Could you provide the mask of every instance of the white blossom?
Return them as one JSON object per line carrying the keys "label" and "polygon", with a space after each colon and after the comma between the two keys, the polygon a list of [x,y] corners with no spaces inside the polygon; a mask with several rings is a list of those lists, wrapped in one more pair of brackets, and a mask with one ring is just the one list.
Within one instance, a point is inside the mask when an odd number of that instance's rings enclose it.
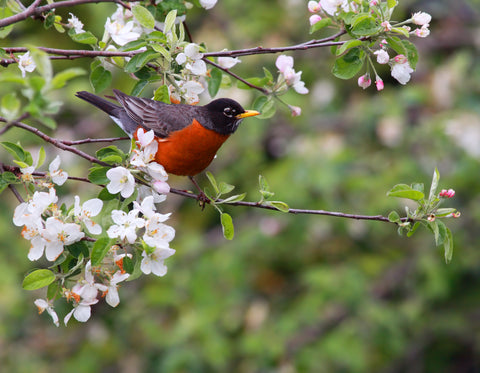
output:
{"label": "white blossom", "polygon": [[85,224],[85,226],[90,233],[96,235],[101,234],[103,228],[98,224],[96,223],[90,218],[98,215],[102,209],[103,205],[103,201],[97,198],[91,199],[87,201],[82,205],[80,205],[80,200],[79,196],[74,196],[74,215],[81,221]]}
{"label": "white blossom", "polygon": [[24,54],[18,56],[18,66],[22,73],[22,77],[26,77],[26,72],[32,72],[36,69],[36,64],[31,56],[29,51]]}
{"label": "white blossom", "polygon": [[106,22],[105,27],[106,32],[108,33],[115,43],[121,46],[125,45],[130,42],[136,40],[140,37],[140,33],[134,30],[134,25],[135,27],[134,21],[130,21],[124,24],[119,21],[113,21],[113,23],[109,17]]}
{"label": "white blossom", "polygon": [[107,185],[107,189],[111,194],[115,194],[120,193],[122,197],[127,198],[133,194],[135,185],[135,180],[133,176],[130,171],[123,167],[118,167],[109,169],[106,174],[107,178],[111,181]]}
{"label": "white blossom", "polygon": [[390,58],[388,52],[383,49],[381,49],[374,52],[374,53],[377,57],[377,63],[382,64],[386,64],[389,62]]}
{"label": "white blossom", "polygon": [[428,25],[430,22],[432,18],[431,15],[425,12],[417,12],[413,14],[411,19],[414,24],[423,26],[424,25]]}
{"label": "white blossom", "polygon": [[52,319],[54,324],[58,327],[59,325],[59,319],[57,314],[50,303],[46,300],[42,299],[35,299],[34,303],[38,310],[40,314],[44,312],[46,310],[49,315],[50,315]]}
{"label": "white blossom", "polygon": [[145,224],[145,220],[138,217],[139,210],[134,209],[127,213],[121,210],[113,210],[111,214],[113,222],[116,223],[108,229],[107,233],[110,238],[117,238],[126,239],[130,244],[134,243],[137,237],[137,233],[136,232],[138,228],[142,228]]}
{"label": "white blossom", "polygon": [[115,307],[119,304],[120,300],[118,292],[118,284],[121,282],[126,280],[130,275],[127,273],[123,273],[120,271],[116,271],[110,280],[108,285],[107,286],[106,301],[110,306]]}
{"label": "white blossom", "polygon": [[404,85],[410,80],[410,74],[414,72],[414,71],[410,66],[407,60],[406,62],[393,64],[392,68],[391,69],[391,75],[400,83]]}
{"label": "white blossom", "polygon": [[80,34],[85,32],[83,29],[83,24],[74,14],[70,13],[69,12],[70,17],[68,20],[68,27],[73,28],[76,34]]}
{"label": "white blossom", "polygon": [[222,67],[226,69],[229,69],[236,65],[236,64],[241,63],[241,61],[238,57],[234,58],[230,57],[218,57],[218,64]]}
{"label": "white blossom", "polygon": [[164,276],[167,272],[167,268],[164,263],[165,259],[171,256],[175,253],[175,250],[168,248],[161,248],[155,250],[152,254],[148,254],[144,251],[142,254],[143,257],[141,263],[141,270],[144,274],[148,274],[152,273],[158,276]]}
{"label": "white blossom", "polygon": [[207,10],[211,9],[212,8],[216,5],[217,1],[218,0],[200,0],[200,5]]}
{"label": "white blossom", "polygon": [[60,166],[60,157],[57,155],[54,160],[50,163],[49,168],[49,174],[52,179],[53,183],[54,183],[58,185],[63,185],[68,178],[68,173],[59,168]]}
{"label": "white blossom", "polygon": [[203,53],[200,53],[200,45],[193,43],[188,43],[185,47],[183,52],[179,53],[176,57],[176,62],[180,65],[185,65],[185,69],[190,71],[192,74],[200,76],[206,74],[207,70],[206,63],[202,60],[203,56]]}
{"label": "white blossom", "polygon": [[[65,223],[54,217],[49,217],[45,223],[45,228],[41,234],[45,241],[45,255],[48,261],[54,261],[63,251],[65,245],[73,244],[83,238],[85,234],[81,230],[79,224],[69,223]],[[38,248],[36,252],[31,254],[39,258],[43,253],[43,248]]]}
{"label": "white blossom", "polygon": [[306,94],[310,91],[305,87],[305,83],[301,80],[301,76],[302,72],[296,72],[293,68],[294,62],[293,57],[284,55],[280,55],[276,61],[276,65],[280,72],[283,76],[288,86],[292,86],[298,94]]}

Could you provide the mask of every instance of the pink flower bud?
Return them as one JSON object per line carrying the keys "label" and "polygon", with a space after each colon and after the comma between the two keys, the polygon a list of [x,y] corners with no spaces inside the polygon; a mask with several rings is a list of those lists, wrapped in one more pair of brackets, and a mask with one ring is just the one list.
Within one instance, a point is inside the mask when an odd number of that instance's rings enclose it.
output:
{"label": "pink flower bud", "polygon": [[291,110],[291,113],[293,117],[299,116],[301,115],[301,111],[302,111],[300,107],[296,106],[289,105],[289,109]]}
{"label": "pink flower bud", "polygon": [[371,84],[371,79],[368,73],[364,75],[363,75],[358,78],[358,83],[359,87],[363,88],[364,89],[368,88]]}
{"label": "pink flower bud", "polygon": [[378,5],[378,1],[377,0],[373,0],[371,1],[370,2],[370,6],[372,7],[373,6],[377,6]]}
{"label": "pink flower bud", "polygon": [[448,198],[452,198],[455,194],[455,191],[452,189],[447,189],[449,190],[443,189],[439,194],[440,197]]}
{"label": "pink flower bud", "polygon": [[310,20],[310,25],[312,26],[318,22],[322,20],[321,16],[320,16],[316,14],[315,14],[311,16],[310,15],[309,22]]}
{"label": "pink flower bud", "polygon": [[411,19],[414,24],[420,25],[422,26],[426,24],[429,24],[432,18],[430,14],[423,12],[418,12],[413,14]]}
{"label": "pink flower bud", "polygon": [[309,12],[314,13],[318,12],[322,9],[321,8],[320,2],[314,1],[309,1],[308,4],[308,8]]}
{"label": "pink flower bud", "polygon": [[379,77],[377,76],[375,81],[377,90],[380,91],[384,89],[384,85],[383,80]]}
{"label": "pink flower bud", "polygon": [[170,188],[169,184],[164,181],[163,181],[158,180],[153,183],[153,188],[157,193],[162,194],[166,194],[170,192]]}
{"label": "pink flower bud", "polygon": [[403,64],[407,62],[408,61],[407,57],[401,54],[400,54],[396,56],[395,55],[394,59],[396,63]]}
{"label": "pink flower bud", "polygon": [[435,217],[436,218],[434,214],[432,214],[428,216],[427,219],[430,223],[431,222],[435,221]]}
{"label": "pink flower bud", "polygon": [[387,21],[385,21],[380,24],[384,29],[384,31],[391,31],[392,27],[390,23]]}

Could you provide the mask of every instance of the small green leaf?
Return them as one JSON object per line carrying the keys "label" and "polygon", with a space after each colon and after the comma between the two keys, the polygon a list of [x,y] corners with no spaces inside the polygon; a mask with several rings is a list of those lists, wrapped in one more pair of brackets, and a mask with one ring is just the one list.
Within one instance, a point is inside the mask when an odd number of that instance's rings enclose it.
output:
{"label": "small green leaf", "polygon": [[234,185],[231,185],[224,182],[220,182],[218,186],[219,188],[219,193],[222,194],[227,194],[231,192],[235,187]]}
{"label": "small green leaf", "polygon": [[437,192],[436,192],[438,187],[440,176],[440,175],[437,168],[435,168],[432,179],[430,191],[429,196],[429,201],[433,201],[436,197],[437,199]]}
{"label": "small green leaf", "polygon": [[125,158],[126,158],[126,154],[121,150],[115,146],[111,145],[113,146],[108,146],[98,150],[96,153],[96,157],[100,160],[107,163],[111,164],[115,164],[122,163]]}
{"label": "small green leaf", "polygon": [[216,195],[219,195],[220,193],[220,191],[217,182],[214,177],[212,173],[208,171],[207,170],[206,175],[210,183],[213,188]]}
{"label": "small green leaf", "polygon": [[126,65],[124,69],[128,73],[134,73],[139,70],[143,67],[150,61],[160,56],[160,54],[152,50],[147,50],[147,51],[137,54],[133,57],[130,60]]}
{"label": "small green leaf", "polygon": [[354,22],[353,22],[351,31],[354,35],[359,36],[368,36],[373,35],[377,33],[382,29],[377,23],[375,18],[368,14],[361,14],[355,18]]}
{"label": "small green leaf", "polygon": [[119,48],[119,50],[124,51],[132,51],[137,50],[148,45],[146,41],[142,39],[138,39],[130,42]]}
{"label": "small green leaf", "polygon": [[396,184],[387,194],[387,196],[395,197],[400,198],[405,198],[410,199],[416,201],[418,201],[424,198],[424,194],[422,192],[415,190],[411,187],[409,185],[403,184]]}
{"label": "small green leaf", "polygon": [[395,211],[391,211],[389,215],[388,216],[388,220],[393,223],[396,223],[400,221],[400,217],[398,213]]}
{"label": "small green leaf", "polygon": [[447,238],[448,232],[447,234],[448,229],[443,222],[436,220],[437,225],[438,229],[438,239],[436,239],[436,245],[438,246],[445,243],[445,241]]}
{"label": "small green leaf", "polygon": [[153,29],[155,25],[155,20],[152,14],[144,7],[138,4],[137,4],[132,7],[132,12],[136,20],[144,27],[148,29]]}
{"label": "small green leaf", "polygon": [[[221,203],[227,203],[225,204],[232,203],[233,203],[241,201],[246,197],[246,193],[241,193],[243,194],[235,195],[231,196],[226,198],[221,201]],[[219,202],[215,202],[218,204],[219,204]]]}
{"label": "small green leaf", "polygon": [[337,78],[344,79],[351,79],[362,69],[364,62],[365,57],[365,53],[362,49],[358,47],[354,47],[349,50],[346,54],[336,59],[332,72]]}
{"label": "small green leaf", "polygon": [[165,19],[165,24],[163,32],[166,34],[173,28],[177,14],[177,10],[173,9],[175,10],[171,10],[167,15]]}
{"label": "small green leaf", "polygon": [[438,217],[444,217],[451,214],[455,213],[457,210],[454,208],[440,208],[435,211],[435,216]]}
{"label": "small green leaf", "polygon": [[154,93],[154,100],[162,102],[169,104],[171,103],[170,98],[168,87],[166,84],[157,88]]}
{"label": "small green leaf", "polygon": [[90,77],[90,81],[93,88],[96,93],[100,92],[107,88],[111,83],[112,79],[112,75],[110,71],[106,70],[103,66],[99,65],[91,71]]}
{"label": "small green leaf", "polygon": [[47,291],[47,299],[55,299],[58,293],[59,295],[60,293],[61,287],[59,283],[60,282],[53,282],[48,286]]}
{"label": "small green leaf", "polygon": [[65,249],[69,251],[69,252],[74,256],[72,257],[79,258],[82,254],[84,258],[89,256],[89,247],[86,241],[79,241],[65,247]]}
{"label": "small green leaf", "polygon": [[447,227],[446,231],[446,235],[444,243],[444,250],[445,260],[447,264],[451,261],[453,254],[453,247],[454,249],[453,241],[453,237],[451,231]]}
{"label": "small green leaf", "polygon": [[44,148],[45,147],[41,146],[39,151],[37,164],[36,167],[38,168],[42,166],[45,161],[46,157],[46,153]]}
{"label": "small green leaf", "polygon": [[338,56],[342,55],[345,51],[354,47],[358,47],[358,46],[362,45],[362,41],[355,39],[353,40],[351,40],[347,41],[337,49],[336,54]]}
{"label": "small green leaf", "polygon": [[267,119],[273,117],[276,111],[276,107],[275,102],[273,98],[268,96],[260,96],[255,100],[253,105],[254,109],[255,110],[259,111],[261,114],[257,116],[257,118],[262,119]]}
{"label": "small green leaf", "polygon": [[111,181],[107,178],[106,174],[107,172],[110,168],[105,166],[97,166],[90,168],[90,171],[88,175],[88,180],[95,184],[100,185],[107,184]]}
{"label": "small green leaf", "polygon": [[317,22],[313,25],[310,28],[310,29],[309,33],[311,34],[323,28],[332,24],[332,19],[328,17],[326,17]]}
{"label": "small green leaf", "polygon": [[25,162],[27,158],[27,152],[19,145],[9,142],[1,142],[1,144],[14,158],[14,159],[18,160],[22,162]]}
{"label": "small green leaf", "polygon": [[132,274],[134,270],[134,265],[133,261],[129,256],[125,255],[122,260],[123,264],[123,268],[127,273]]}
{"label": "small green leaf", "polygon": [[92,33],[88,31],[78,34],[73,30],[75,29],[71,29],[68,33],[72,40],[79,43],[84,44],[94,45],[97,44],[98,40]]}
{"label": "small green leaf", "polygon": [[68,68],[55,75],[53,79],[52,80],[52,88],[57,89],[61,88],[65,86],[66,82],[72,79],[86,74],[85,70],[81,68]]}
{"label": "small green leaf", "polygon": [[415,45],[411,42],[407,40],[402,40],[401,42],[405,48],[407,53],[406,55],[409,63],[411,67],[415,70],[418,60],[418,51]]}
{"label": "small green leaf", "polygon": [[234,230],[233,221],[230,215],[226,213],[222,213],[221,215],[221,219],[222,229],[224,237],[228,240],[232,240],[234,236]]}
{"label": "small green leaf", "polygon": [[391,9],[395,7],[396,7],[397,3],[397,0],[387,0],[387,5],[389,9]]}
{"label": "small green leaf", "polygon": [[416,222],[415,222],[413,226],[407,233],[407,237],[411,237],[416,231],[420,225],[420,222],[418,221]]}
{"label": "small green leaf", "polygon": [[405,47],[402,43],[401,39],[395,36],[396,37],[389,37],[386,39],[389,46],[390,47],[398,54],[407,55],[407,51]]}
{"label": "small green leaf", "polygon": [[217,68],[212,68],[210,72],[210,76],[207,80],[208,84],[208,91],[210,95],[212,98],[216,96],[220,88],[223,74],[222,71]]}
{"label": "small green leaf", "polygon": [[267,205],[271,206],[282,212],[288,213],[290,209],[289,208],[288,204],[284,203],[286,202],[278,201],[267,201],[266,204]]}
{"label": "small green leaf", "polygon": [[98,239],[94,244],[92,249],[91,258],[92,266],[95,266],[101,264],[101,262],[107,253],[110,249],[112,245],[112,240],[106,237],[105,237]]}
{"label": "small green leaf", "polygon": [[269,191],[270,189],[269,185],[266,179],[263,175],[259,175],[259,187],[261,191]]}
{"label": "small green leaf", "polygon": [[40,269],[34,271],[25,277],[22,286],[25,290],[35,290],[47,286],[52,283],[55,279],[55,275],[52,271],[45,269]]}
{"label": "small green leaf", "polygon": [[18,178],[14,173],[7,171],[8,172],[4,172],[1,174],[1,178],[7,185],[10,184],[16,183],[18,182]]}
{"label": "small green leaf", "polygon": [[112,200],[116,198],[116,195],[109,193],[107,188],[103,188],[98,195],[98,198],[102,200],[103,201],[107,201]]}
{"label": "small green leaf", "polygon": [[408,38],[410,36],[408,30],[402,27],[393,27],[390,31],[401,35]]}

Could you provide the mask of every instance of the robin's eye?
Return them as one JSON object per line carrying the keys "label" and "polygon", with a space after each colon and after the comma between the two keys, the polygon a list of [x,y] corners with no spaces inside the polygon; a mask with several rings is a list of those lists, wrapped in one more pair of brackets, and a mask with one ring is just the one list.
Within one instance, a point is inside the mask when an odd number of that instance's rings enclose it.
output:
{"label": "robin's eye", "polygon": [[229,107],[228,107],[224,109],[224,115],[228,117],[233,117],[235,114],[235,110]]}

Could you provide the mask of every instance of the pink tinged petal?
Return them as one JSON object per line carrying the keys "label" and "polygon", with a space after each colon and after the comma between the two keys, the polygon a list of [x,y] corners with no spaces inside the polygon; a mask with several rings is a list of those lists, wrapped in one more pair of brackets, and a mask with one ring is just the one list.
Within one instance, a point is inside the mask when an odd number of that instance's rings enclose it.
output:
{"label": "pink tinged petal", "polygon": [[363,88],[364,89],[368,88],[371,84],[371,80],[369,75],[367,74],[363,75],[358,78],[358,83],[359,87]]}
{"label": "pink tinged petal", "polygon": [[321,10],[321,7],[319,2],[315,1],[309,1],[307,6],[310,13],[315,13]]}
{"label": "pink tinged petal", "polygon": [[380,91],[384,89],[384,84],[382,79],[378,77],[376,79],[376,87],[378,91]]}
{"label": "pink tinged petal", "polygon": [[293,68],[294,61],[292,56],[280,55],[276,60],[276,66],[281,73],[283,73],[285,70]]}
{"label": "pink tinged petal", "polygon": [[170,192],[170,188],[169,184],[164,181],[163,181],[158,180],[153,183],[153,189],[158,193],[162,194],[166,194]]}
{"label": "pink tinged petal", "polygon": [[309,17],[309,22],[311,26],[312,26],[318,22],[322,20],[321,16],[320,16],[316,14],[313,15]]}

